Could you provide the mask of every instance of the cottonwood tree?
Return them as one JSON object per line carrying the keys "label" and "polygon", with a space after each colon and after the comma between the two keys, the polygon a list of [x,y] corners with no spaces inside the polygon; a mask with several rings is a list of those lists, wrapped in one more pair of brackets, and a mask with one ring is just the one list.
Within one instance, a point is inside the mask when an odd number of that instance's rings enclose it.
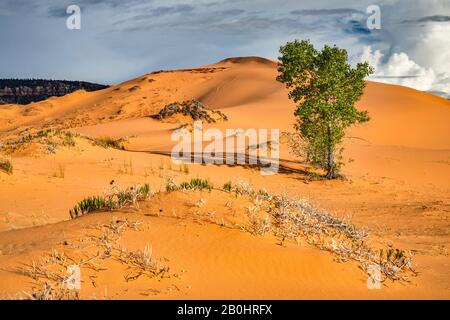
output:
{"label": "cottonwood tree", "polygon": [[302,140],[295,144],[297,148],[301,148],[307,161],[325,170],[327,179],[333,179],[338,177],[341,164],[342,143],[345,136],[345,129],[354,124],[369,121],[368,111],[358,111],[355,107],[355,103],[361,98],[365,84],[364,78],[373,72],[373,68],[367,63],[359,63],[353,68],[348,62],[347,50],[325,45],[322,51],[317,51],[309,41],[300,41],[296,40],[281,47],[278,68],[279,73],[277,80],[285,84],[290,91],[288,97],[298,104],[295,113],[297,120],[295,127],[297,136]]}

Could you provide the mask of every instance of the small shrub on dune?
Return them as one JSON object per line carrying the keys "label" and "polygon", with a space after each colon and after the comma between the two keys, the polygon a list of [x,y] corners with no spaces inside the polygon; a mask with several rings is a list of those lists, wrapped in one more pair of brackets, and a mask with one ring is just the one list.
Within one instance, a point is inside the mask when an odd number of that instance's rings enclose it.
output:
{"label": "small shrub on dune", "polygon": [[334,254],[341,261],[353,260],[359,263],[361,268],[369,274],[372,267],[376,266],[382,274],[382,283],[387,279],[408,281],[408,275],[417,275],[412,266],[412,255],[400,249],[376,250],[368,245],[366,241],[368,234],[365,229],[360,229],[344,219],[331,215],[325,210],[313,206],[309,201],[302,199],[295,199],[280,195],[273,195],[262,189],[254,191],[251,185],[244,181],[240,181],[235,184],[228,182],[224,184],[223,191],[232,192],[239,196],[245,196],[253,200],[253,206],[248,208],[248,224],[242,229],[254,235],[262,235],[271,232],[281,240],[281,244],[288,240],[293,240],[298,242],[302,239],[311,245]]}
{"label": "small shrub on dune", "polygon": [[233,186],[231,182],[228,182],[224,184],[223,189],[224,191],[231,192],[233,188]]}
{"label": "small shrub on dune", "polygon": [[[402,273],[406,270],[412,270],[412,261],[410,256],[403,250],[397,249],[389,248],[386,250],[382,249],[379,251],[378,258],[374,258],[374,263],[380,268],[380,272],[386,276],[384,277],[394,280],[402,280]],[[365,264],[365,270],[369,269],[368,268],[368,264]]]}
{"label": "small shrub on dune", "polygon": [[143,201],[149,197],[151,193],[149,184],[142,185],[132,186],[122,190],[117,187],[118,186],[113,185],[110,191],[109,191],[103,196],[94,196],[88,197],[78,202],[69,212],[71,218],[73,219],[82,215],[91,213],[97,211],[110,211],[132,205],[137,206],[139,201]]}
{"label": "small shrub on dune", "polygon": [[143,197],[146,198],[150,195],[150,185],[147,183],[143,185],[138,187],[137,189],[137,193],[138,195]]}
{"label": "small shrub on dune", "polygon": [[148,184],[144,184],[143,186],[135,186],[129,187],[124,190],[120,190],[107,197],[113,200],[116,198],[115,201],[119,207],[123,207],[127,205],[136,205],[138,201],[144,200],[149,196],[150,192],[150,188]]}
{"label": "small shrub on dune", "polygon": [[167,178],[166,184],[166,188],[165,186],[166,192],[168,192],[169,193],[177,190],[178,188],[173,178],[169,178],[168,180]]}
{"label": "small shrub on dune", "polygon": [[249,217],[249,224],[247,228],[246,227],[246,231],[250,232],[252,235],[257,236],[263,235],[271,231],[272,227],[271,218],[267,214],[265,217],[261,217],[256,214],[250,214]]}
{"label": "small shrub on dune", "polygon": [[114,206],[112,202],[108,202],[104,197],[98,196],[88,197],[80,201],[73,209],[69,211],[69,213],[72,219],[82,215],[90,213],[96,211],[107,210],[111,210]]}
{"label": "small shrub on dune", "polygon": [[243,180],[239,180],[233,187],[232,190],[236,195],[245,196],[243,195],[250,196],[254,196],[254,191],[250,183],[247,182]]}
{"label": "small shrub on dune", "polygon": [[127,282],[136,280],[140,277],[144,275],[150,278],[158,277],[162,277],[169,272],[169,268],[160,262],[155,260],[152,256],[153,251],[151,247],[147,245],[143,251],[129,251],[125,249],[121,249],[118,257],[119,261],[123,263],[128,265],[130,272],[124,277]]}
{"label": "small shrub on dune", "polygon": [[77,144],[76,143],[74,139],[75,135],[72,132],[68,131],[64,131],[61,136],[62,142],[61,142],[63,146],[72,147],[73,147]]}
{"label": "small shrub on dune", "polygon": [[236,196],[245,196],[243,195],[250,196],[255,196],[255,193],[251,186],[248,182],[241,180],[239,180],[234,184],[230,181],[224,184],[223,186],[223,190],[227,192],[231,192],[235,193]]}
{"label": "small shrub on dune", "polygon": [[13,172],[13,166],[11,160],[4,158],[0,158],[0,170],[6,172],[8,174],[12,174]]}
{"label": "small shrub on dune", "polygon": [[106,148],[112,148],[120,150],[125,150],[125,148],[123,144],[123,140],[121,139],[114,139],[110,137],[103,137],[101,138],[93,139],[94,145],[100,146]]}
{"label": "small shrub on dune", "polygon": [[37,132],[35,136],[37,137],[35,138],[49,137],[47,136],[51,135],[52,131],[51,129],[44,129],[46,130],[41,130]]}
{"label": "small shrub on dune", "polygon": [[70,290],[66,288],[62,285],[53,286],[52,284],[46,283],[41,286],[42,287],[36,288],[32,288],[32,290],[28,292],[29,291],[24,291],[25,299],[32,300],[49,300],[53,301],[56,300],[79,300],[79,292],[75,290]]}
{"label": "small shrub on dune", "polygon": [[260,189],[257,194],[257,197],[262,198],[264,200],[271,201],[273,197],[272,196],[271,194],[267,192],[268,191],[264,189]]}
{"label": "small shrub on dune", "polygon": [[18,143],[21,144],[27,143],[33,141],[34,137],[30,134],[25,134],[27,135],[22,136],[20,140],[19,139]]}
{"label": "small shrub on dune", "polygon": [[12,152],[16,150],[22,146],[31,143],[35,143],[43,145],[45,153],[55,153],[58,146],[71,147],[76,146],[76,142],[75,138],[79,136],[78,134],[67,131],[60,129],[45,129],[35,132],[37,133],[30,133],[27,131],[23,134],[20,139],[16,140],[11,140],[6,143],[6,147]]}
{"label": "small shrub on dune", "polygon": [[383,277],[382,282],[387,279],[408,281],[408,274],[416,274],[412,267],[412,259],[411,255],[402,250],[389,248],[387,251],[379,251],[375,250],[368,245],[365,240],[368,235],[364,229],[360,229],[346,221],[337,217],[331,215],[326,211],[314,207],[307,201],[290,199],[283,196],[275,196],[271,201],[274,206],[271,210],[272,216],[276,227],[275,234],[282,239],[282,241],[289,239],[297,240],[302,237],[309,244],[334,254],[342,261],[353,260],[358,262],[363,270],[367,271],[374,265],[378,267]]}
{"label": "small shrub on dune", "polygon": [[213,189],[213,185],[207,180],[196,178],[194,178],[190,180],[192,181],[181,183],[179,187],[182,190],[198,190],[196,191],[206,190],[210,191]]}

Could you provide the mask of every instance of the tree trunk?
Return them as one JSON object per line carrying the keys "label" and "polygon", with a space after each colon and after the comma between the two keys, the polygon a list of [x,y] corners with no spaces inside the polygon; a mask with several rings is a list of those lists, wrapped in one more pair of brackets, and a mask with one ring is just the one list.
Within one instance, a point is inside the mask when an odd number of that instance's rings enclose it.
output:
{"label": "tree trunk", "polygon": [[326,178],[329,180],[331,180],[335,178],[335,173],[334,158],[334,154],[333,150],[328,150],[327,169]]}
{"label": "tree trunk", "polygon": [[332,136],[331,123],[329,123],[327,133],[328,137],[327,142],[327,156],[326,171],[327,169],[326,175],[327,180],[331,180],[335,178],[335,174],[334,155],[334,147],[332,141],[333,141]]}

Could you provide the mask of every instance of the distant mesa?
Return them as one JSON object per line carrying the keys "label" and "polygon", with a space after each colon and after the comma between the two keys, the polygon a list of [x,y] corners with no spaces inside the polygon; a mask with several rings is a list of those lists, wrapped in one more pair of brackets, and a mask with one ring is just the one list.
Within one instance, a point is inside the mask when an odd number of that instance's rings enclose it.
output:
{"label": "distant mesa", "polygon": [[0,79],[0,104],[20,104],[25,105],[34,102],[42,101],[55,96],[63,96],[78,90],[95,91],[107,88],[109,86],[81,81],[54,80],[36,79]]}

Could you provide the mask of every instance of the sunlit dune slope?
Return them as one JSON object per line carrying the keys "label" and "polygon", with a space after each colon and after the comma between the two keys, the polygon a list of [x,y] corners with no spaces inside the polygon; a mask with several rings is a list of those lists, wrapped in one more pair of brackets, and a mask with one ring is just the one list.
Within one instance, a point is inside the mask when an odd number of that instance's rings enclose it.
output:
{"label": "sunlit dune slope", "polygon": [[[151,73],[101,91],[88,93],[81,91],[66,96],[24,106],[7,105],[0,109],[0,127],[2,132],[15,129],[23,130],[29,127],[49,126],[59,124],[70,127],[81,127],[125,119],[141,118],[156,113],[167,104],[178,101],[197,99],[214,109],[221,109],[229,115],[230,121],[223,126],[230,127],[256,127],[279,128],[287,131],[295,120],[292,114],[295,106],[287,97],[287,92],[283,85],[275,80],[277,73],[277,67],[275,62],[261,58],[250,57],[248,58],[231,58],[212,65],[193,69]],[[450,120],[450,101],[425,93],[399,86],[369,82],[358,108],[368,110],[372,121],[351,131],[353,136],[370,144],[439,149],[450,149],[448,118]],[[145,129],[150,132],[162,129],[157,121],[145,122]],[[128,135],[133,134],[133,128],[129,128]],[[138,127],[137,131],[142,134],[142,128]],[[89,130],[94,135],[97,130]],[[121,130],[119,123],[117,130]]]}

